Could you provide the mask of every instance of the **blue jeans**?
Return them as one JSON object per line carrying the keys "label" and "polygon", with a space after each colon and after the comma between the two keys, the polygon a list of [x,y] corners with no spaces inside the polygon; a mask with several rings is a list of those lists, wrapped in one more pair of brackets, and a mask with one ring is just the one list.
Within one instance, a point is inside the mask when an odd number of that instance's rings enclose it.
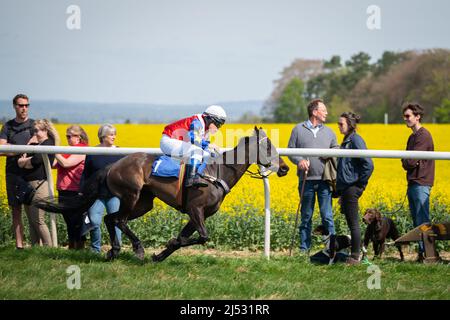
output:
{"label": "blue jeans", "polygon": [[[414,227],[416,227],[424,223],[430,222],[429,209],[429,203],[431,187],[429,186],[424,186],[417,184],[412,184],[408,186],[407,194],[409,205]],[[424,253],[424,245],[422,241],[419,241],[419,252]]]}
{"label": "blue jeans", "polygon": [[[93,227],[93,228],[90,232],[91,242],[91,246],[92,250],[99,253],[101,249],[101,231],[100,227],[102,222],[103,214],[106,208],[107,214],[118,212],[120,207],[120,199],[117,197],[111,197],[113,198],[101,199],[97,199],[88,211],[89,218]],[[121,241],[121,232],[119,228],[115,227],[116,233],[116,237],[120,243]]]}
{"label": "blue jeans", "polygon": [[[335,234],[334,224],[332,212],[332,193],[329,186],[325,181],[319,180],[307,180],[305,184],[303,197],[301,201],[301,223],[299,228],[300,238],[300,250],[310,250],[311,245],[312,218],[314,210],[316,194],[318,199],[320,212],[323,226],[328,230],[330,234]],[[303,181],[299,180],[299,193],[301,192],[302,182]]]}

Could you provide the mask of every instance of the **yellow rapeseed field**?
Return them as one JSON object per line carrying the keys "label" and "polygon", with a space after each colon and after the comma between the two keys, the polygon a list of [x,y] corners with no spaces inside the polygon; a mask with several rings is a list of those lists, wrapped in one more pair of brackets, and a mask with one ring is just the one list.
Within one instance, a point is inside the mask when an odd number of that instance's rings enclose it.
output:
{"label": "yellow rapeseed field", "polygon": [[[404,199],[406,188],[405,174],[399,159],[374,159],[375,169],[368,186],[360,202],[362,209],[374,206],[381,202],[391,209],[398,207]],[[261,181],[245,176],[237,185],[227,197],[220,211],[234,216],[246,212],[247,208],[259,208],[262,215],[264,200],[263,185]],[[367,124],[359,126],[359,132],[365,140],[369,149],[404,150],[411,130],[402,125]],[[270,177],[271,195],[271,206],[275,214],[291,215],[295,214],[299,198],[297,190],[298,182],[295,167],[286,156],[285,161],[292,168],[285,178],[279,178],[274,175]],[[164,125],[150,125],[122,124],[116,126],[118,131],[116,144],[123,147],[159,147],[159,141]],[[449,161],[437,161],[435,185],[432,190],[432,203],[436,202],[450,206],[450,178]],[[221,147],[234,147],[237,141],[236,136],[242,136],[251,132],[253,125],[241,124],[228,124],[211,140]],[[277,147],[286,147],[294,124],[265,124],[262,125]],[[450,151],[450,125],[439,125],[425,124],[426,128],[432,133],[436,151]],[[0,157],[0,198],[2,202],[2,206],[6,206],[6,195],[4,179],[4,173],[5,157]],[[89,144],[93,146],[98,143],[97,134],[98,125],[83,125],[91,140]],[[62,138],[62,144],[66,146],[65,135],[66,125],[61,124],[56,126]],[[338,137],[338,144],[343,140],[335,124],[329,124]],[[156,208],[164,209],[165,204],[157,201]]]}

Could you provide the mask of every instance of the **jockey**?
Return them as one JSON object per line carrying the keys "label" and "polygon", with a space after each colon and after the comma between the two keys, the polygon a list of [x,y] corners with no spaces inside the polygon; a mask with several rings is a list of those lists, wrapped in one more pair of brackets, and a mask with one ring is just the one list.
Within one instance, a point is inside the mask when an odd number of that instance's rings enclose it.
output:
{"label": "jockey", "polygon": [[[160,143],[160,147],[163,153],[172,157],[179,158],[189,159],[186,165],[186,174],[185,187],[205,187],[208,185],[200,179],[202,173],[211,154],[208,148],[218,149],[215,145],[210,144],[209,138],[210,134],[214,134],[225,122],[226,118],[226,114],[223,108],[217,105],[211,105],[201,114],[197,114],[190,117],[179,120],[168,125],[164,129]],[[197,169],[200,164],[202,165]]]}

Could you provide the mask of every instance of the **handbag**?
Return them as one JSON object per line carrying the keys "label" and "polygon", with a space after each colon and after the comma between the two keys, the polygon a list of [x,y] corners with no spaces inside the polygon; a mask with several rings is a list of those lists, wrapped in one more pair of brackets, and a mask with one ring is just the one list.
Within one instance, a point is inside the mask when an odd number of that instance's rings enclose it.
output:
{"label": "handbag", "polygon": [[15,196],[19,203],[26,205],[30,205],[34,197],[37,190],[46,180],[42,180],[37,186],[35,189],[28,181],[27,181],[21,177],[19,177],[17,181],[16,188],[16,192]]}

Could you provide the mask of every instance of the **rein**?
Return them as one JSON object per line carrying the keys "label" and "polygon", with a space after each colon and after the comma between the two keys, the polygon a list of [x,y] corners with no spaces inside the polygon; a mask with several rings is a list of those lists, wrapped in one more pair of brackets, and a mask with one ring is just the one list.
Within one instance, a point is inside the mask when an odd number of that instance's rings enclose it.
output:
{"label": "rein", "polygon": [[251,178],[260,179],[268,178],[273,172],[273,171],[268,170],[264,172],[263,172],[259,169],[258,168],[257,172],[253,172],[248,169],[246,170],[246,174],[250,176]]}

